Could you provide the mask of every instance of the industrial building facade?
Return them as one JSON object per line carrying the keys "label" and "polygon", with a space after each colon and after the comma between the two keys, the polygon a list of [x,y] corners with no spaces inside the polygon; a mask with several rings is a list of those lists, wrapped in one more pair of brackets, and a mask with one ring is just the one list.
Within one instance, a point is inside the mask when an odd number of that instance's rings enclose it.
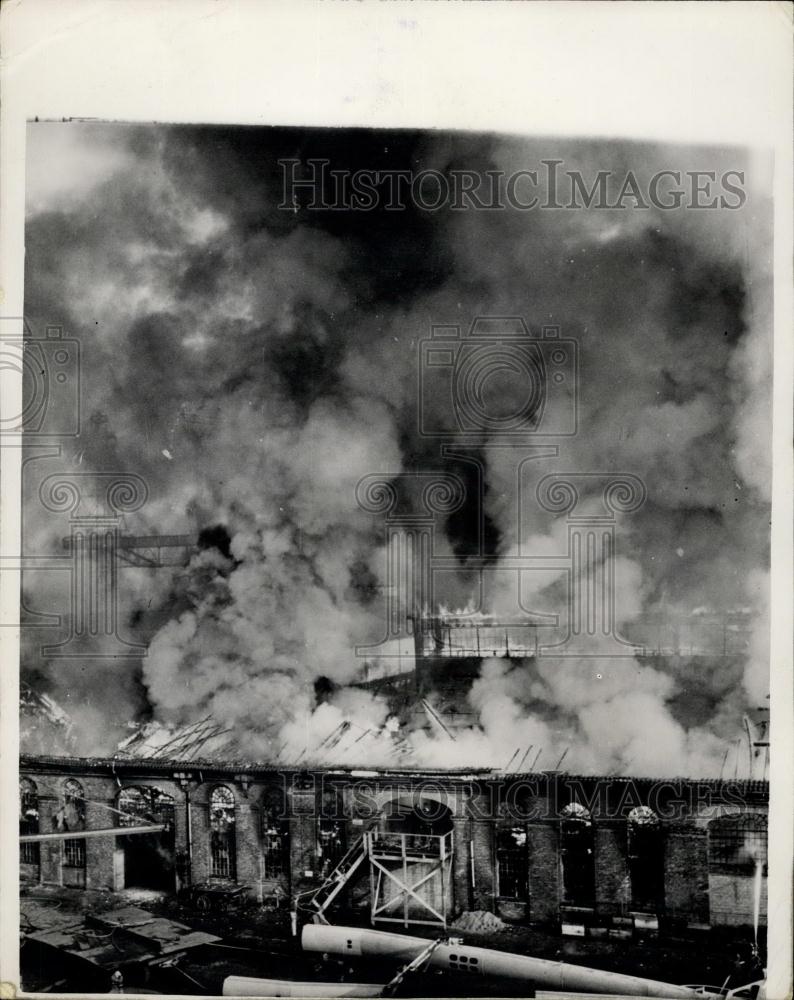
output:
{"label": "industrial building facade", "polygon": [[20,843],[20,868],[23,882],[118,890],[138,886],[176,893],[198,883],[243,888],[255,899],[310,913],[326,904],[367,914],[373,922],[445,924],[464,910],[493,911],[503,919],[594,930],[606,926],[657,928],[661,932],[752,923],[755,900],[760,899],[760,923],[766,923],[767,783],[578,776],[554,772],[523,774],[284,768],[221,763],[23,756],[20,761],[20,835],[74,832],[74,837]]}

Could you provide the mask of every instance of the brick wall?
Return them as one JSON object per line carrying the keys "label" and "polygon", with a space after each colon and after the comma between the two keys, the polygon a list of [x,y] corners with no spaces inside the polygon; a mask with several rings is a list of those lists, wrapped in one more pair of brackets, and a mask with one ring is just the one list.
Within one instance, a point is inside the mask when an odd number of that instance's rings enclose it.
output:
{"label": "brick wall", "polygon": [[664,883],[666,910],[669,915],[687,918],[690,922],[707,923],[709,918],[708,891],[708,863],[706,830],[691,824],[677,824],[668,829],[665,847]]}
{"label": "brick wall", "polygon": [[[754,904],[755,878],[751,876],[710,873],[708,881],[709,885],[709,904],[710,922],[712,926],[727,925],[752,925],[754,917]],[[761,880],[759,924],[766,926],[767,921],[767,880],[764,876]]]}
{"label": "brick wall", "polygon": [[474,878],[474,886],[471,891],[472,909],[496,912],[495,884],[493,824],[493,820],[474,819],[471,823],[470,831],[473,856]]}
{"label": "brick wall", "polygon": [[[752,877],[712,875],[709,879],[706,827],[696,816],[697,796],[692,797],[691,818],[675,822],[664,820],[665,903],[668,913],[692,923],[752,920]],[[495,834],[494,800],[487,782],[438,778],[435,782],[452,814],[454,853],[452,875],[455,914],[465,909],[496,911]],[[262,803],[268,789],[284,789],[285,776],[274,772],[243,777],[232,771],[203,772],[193,769],[189,783],[194,882],[207,881],[210,870],[209,794],[216,784],[224,784],[234,794],[237,880],[259,894],[262,852]],[[64,780],[71,774],[82,784],[87,802],[86,823],[92,829],[118,825],[117,797],[121,787],[153,785],[174,797],[175,850],[187,848],[185,791],[172,774],[142,772],[142,767],[109,762],[105,765],[65,763],[62,771],[51,761],[46,767],[22,769],[37,785],[41,831],[53,830],[53,817],[61,806]],[[526,827],[530,920],[539,924],[559,922],[561,882],[558,813],[532,785],[527,795],[529,805],[544,805],[514,819]],[[289,874],[282,879],[262,882],[262,894],[270,894],[276,885],[293,894],[319,884],[317,805],[323,785],[298,772],[286,775],[285,813],[290,825]],[[627,909],[627,820],[601,816],[594,817],[596,904],[604,917]],[[392,798],[407,800],[431,787],[410,775],[373,778],[368,786],[355,777],[332,774],[326,784],[342,786],[347,844],[352,844]],[[94,889],[114,886],[114,838],[87,839],[87,885]],[[43,882],[62,884],[62,842],[43,842],[40,846],[40,877]],[[358,896],[367,888],[367,869],[362,867]],[[757,789],[756,811],[766,808]]]}
{"label": "brick wall", "polygon": [[210,872],[209,841],[209,815],[208,790],[201,786],[192,792],[190,806],[191,828],[191,874],[193,883],[200,883],[208,880]]}
{"label": "brick wall", "polygon": [[[258,805],[243,793],[237,795],[235,832],[236,836],[236,864],[237,882],[246,884],[257,885],[261,874],[261,842],[260,831],[261,817]],[[240,793],[235,787],[234,791]]]}
{"label": "brick wall", "polygon": [[453,820],[453,842],[454,846],[453,871],[452,913],[457,914],[464,910],[468,910],[471,905],[470,881],[471,859],[470,851],[471,821],[467,818],[460,817]]}
{"label": "brick wall", "polygon": [[[40,857],[41,879],[44,884],[50,884],[61,885],[61,874],[62,848],[61,842],[41,842],[40,847]],[[41,833],[52,832],[55,827],[54,817],[60,808],[60,799],[50,791],[42,791],[42,784],[39,783],[39,828]]]}
{"label": "brick wall", "polygon": [[[117,786],[110,777],[80,776],[78,780],[85,796],[85,808],[86,828],[93,829],[116,826],[115,815],[108,807],[113,805]],[[86,887],[95,889],[113,888],[113,838],[104,838],[88,838],[85,843],[86,853]],[[35,775],[39,798],[39,832],[44,833],[55,832],[58,828],[56,817],[63,805],[63,788],[66,778],[58,775]],[[40,843],[40,880],[46,884],[64,884],[63,841],[52,841]],[[79,839],[79,831],[75,831],[75,839]]]}
{"label": "brick wall", "polygon": [[595,892],[596,910],[600,916],[620,915],[629,909],[630,897],[627,862],[627,824],[622,821],[600,821],[595,824],[594,834],[595,854],[594,864],[595,872]]}
{"label": "brick wall", "polygon": [[559,910],[561,891],[559,852],[559,832],[557,823],[545,821],[527,823],[530,903],[530,920],[539,923],[556,923],[559,919]]}
{"label": "brick wall", "polygon": [[318,856],[316,795],[313,787],[304,789],[294,787],[289,790],[290,828],[290,857],[292,892],[297,893],[316,885],[319,877],[319,860]]}
{"label": "brick wall", "polygon": [[[86,854],[86,887],[92,889],[106,888],[113,889],[114,852],[117,841],[112,837],[103,837],[99,838],[89,838],[85,840]],[[113,814],[105,807],[108,803],[107,798],[107,789],[104,789],[104,800],[101,804],[94,800],[94,795],[87,792],[86,815],[86,828],[91,829],[117,826],[116,822],[112,820]],[[100,793],[98,788],[94,794]]]}

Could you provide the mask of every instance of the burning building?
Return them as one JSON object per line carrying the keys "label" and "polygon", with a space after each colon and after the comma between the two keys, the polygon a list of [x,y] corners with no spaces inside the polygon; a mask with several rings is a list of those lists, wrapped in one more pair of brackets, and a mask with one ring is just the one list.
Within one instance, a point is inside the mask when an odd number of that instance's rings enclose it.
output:
{"label": "burning building", "polygon": [[[505,677],[521,678],[520,684],[513,685],[513,695],[521,697],[529,712],[539,708],[544,692],[542,684],[550,668],[578,669],[585,684],[616,668],[614,661],[594,670],[586,654],[574,662],[556,655],[547,624],[530,619],[505,619],[483,614],[441,613],[410,616],[412,653],[365,665],[356,686],[385,699],[392,714],[408,729],[424,728],[441,740],[479,726],[483,710],[475,692],[479,681],[488,676],[487,660],[500,664],[489,676],[493,682]],[[740,674],[746,661],[754,624],[748,613],[737,612],[722,615],[710,614],[673,621],[655,616],[643,617],[626,628],[626,641],[636,665],[647,668],[646,675],[671,675],[686,669],[693,679],[713,674],[716,667],[731,674]],[[759,729],[726,744],[721,773],[766,780],[768,771],[767,708],[759,705],[754,714],[760,717]],[[541,762],[548,768],[567,750],[557,731],[552,746],[526,742],[516,748],[525,759],[508,760],[512,747],[498,765],[516,770],[525,763]]]}
{"label": "burning building", "polygon": [[327,919],[330,913],[359,913],[377,925],[422,923],[445,926],[463,911],[489,911],[504,920],[557,926],[570,933],[661,934],[765,921],[768,786],[765,782],[580,776],[559,772],[429,771],[414,767],[364,770],[348,768],[304,769],[203,760],[22,757],[20,765],[20,866],[25,882],[117,889],[139,886],[180,894],[196,886],[240,889],[260,901],[270,899],[292,908],[298,920]]}
{"label": "burning building", "polygon": [[[666,213],[646,222],[622,212],[396,214],[330,214],[279,210],[278,159],[299,146],[306,156],[450,168],[459,161],[521,168],[551,152],[539,139],[288,130],[254,140],[255,131],[74,125],[75,150],[116,148],[125,167],[87,197],[33,210],[28,220],[25,316],[36,331],[62,320],[81,348],[84,429],[68,447],[23,464],[25,551],[57,553],[26,570],[23,583],[24,752],[20,762],[20,866],[25,882],[76,889],[156,888],[168,894],[239,893],[284,906],[298,922],[344,912],[379,924],[447,926],[465,912],[616,939],[765,922],[768,733],[762,724],[728,738],[768,692],[769,314],[771,283],[765,240],[717,213],[702,233],[687,214]],[[578,163],[669,160],[670,150],[573,142],[567,149]],[[718,155],[735,170],[735,150]]]}

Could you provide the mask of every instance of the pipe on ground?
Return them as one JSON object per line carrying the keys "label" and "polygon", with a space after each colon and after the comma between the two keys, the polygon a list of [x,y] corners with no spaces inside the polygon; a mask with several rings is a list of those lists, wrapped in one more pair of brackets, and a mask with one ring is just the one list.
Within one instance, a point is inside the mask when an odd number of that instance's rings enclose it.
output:
{"label": "pipe on ground", "polygon": [[[543,989],[677,1000],[690,1000],[700,995],[688,987],[575,965],[466,945],[442,943],[428,958],[428,967],[466,974],[517,981]],[[302,948],[311,952],[382,958],[408,963],[428,946],[427,939],[361,928],[308,924],[302,929]]]}
{"label": "pipe on ground", "polygon": [[271,998],[287,997],[326,998],[330,1000],[338,998],[379,997],[383,990],[383,985],[379,984],[339,982],[302,982],[262,978],[235,976],[229,976],[223,981],[222,997],[248,997]]}

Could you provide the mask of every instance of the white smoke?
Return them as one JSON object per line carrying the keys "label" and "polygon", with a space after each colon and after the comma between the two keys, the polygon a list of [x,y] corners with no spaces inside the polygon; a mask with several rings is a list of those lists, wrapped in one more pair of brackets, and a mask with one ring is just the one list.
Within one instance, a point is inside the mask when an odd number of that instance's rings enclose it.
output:
{"label": "white smoke", "polygon": [[[763,225],[740,213],[631,211],[463,212],[436,219],[431,253],[447,270],[401,297],[371,291],[391,265],[370,263],[360,245],[274,208],[279,200],[246,159],[191,132],[129,130],[124,141],[109,139],[113,128],[83,128],[102,156],[93,185],[35,195],[28,233],[29,316],[40,325],[65,318],[86,343],[86,408],[98,421],[70,460],[84,469],[131,468],[147,478],[151,497],[135,528],[141,533],[226,526],[230,552],[207,547],[170,579],[133,571],[122,588],[124,617],[149,602],[169,610],[141,668],[148,708],[157,721],[176,727],[208,715],[245,736],[250,757],[390,764],[406,741],[419,764],[504,766],[515,754],[584,771],[683,774],[719,773],[727,727],[738,723],[748,701],[760,704],[768,686],[766,532],[769,477],[769,248]],[[725,609],[750,600],[760,615],[743,681],[726,693],[723,667],[700,679],[709,708],[698,722],[680,717],[686,670],[606,657],[485,662],[468,698],[477,723],[447,734],[415,723],[399,728],[384,701],[353,689],[363,666],[354,650],[383,636],[384,523],[356,507],[358,479],[442,464],[416,427],[416,345],[435,321],[467,324],[478,314],[524,315],[533,329],[552,321],[581,344],[580,435],[566,442],[558,467],[594,472],[629,471],[649,488],[646,508],[619,521],[615,603],[620,626],[660,606],[683,618],[697,604]],[[517,482],[513,457],[482,433],[487,513],[497,536],[484,612],[515,613],[514,578],[498,571],[500,557],[559,554],[566,550],[566,518],[541,520],[529,510],[533,481]],[[666,149],[592,143],[566,146],[566,166],[594,177],[596,170],[735,167],[733,151]],[[443,168],[467,154],[512,171],[550,151],[538,142],[437,138],[423,150],[425,163]],[[523,599],[533,610],[555,612],[560,608],[564,569],[522,574]],[[475,605],[464,557],[441,600]],[[27,528],[38,552],[48,550],[52,529],[31,517]],[[138,713],[143,699],[118,687],[104,697]],[[51,681],[83,699],[87,686],[64,671]],[[549,400],[548,420],[571,401],[562,393]],[[436,551],[456,553],[451,531]],[[596,512],[596,500],[584,497],[579,513]]]}

